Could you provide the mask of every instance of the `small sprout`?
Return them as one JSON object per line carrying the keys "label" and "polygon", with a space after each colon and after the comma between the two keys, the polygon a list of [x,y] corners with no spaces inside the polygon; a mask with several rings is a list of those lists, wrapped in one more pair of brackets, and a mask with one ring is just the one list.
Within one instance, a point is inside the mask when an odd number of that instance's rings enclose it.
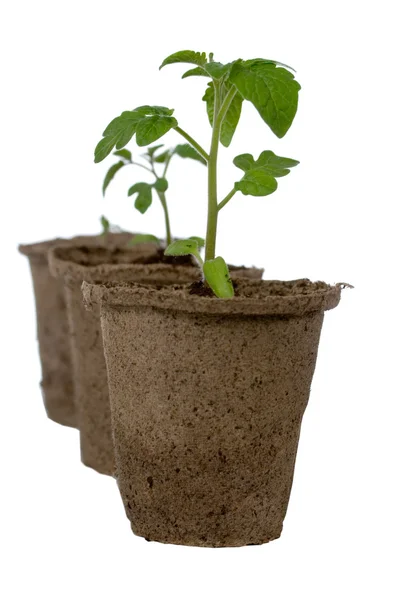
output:
{"label": "small sprout", "polygon": [[122,230],[119,226],[111,224],[109,220],[103,215],[102,217],[101,215],[100,222],[102,227],[102,231],[101,235],[106,236],[110,233],[118,233],[122,232]]}
{"label": "small sprout", "polygon": [[106,236],[109,233],[110,229],[110,223],[108,219],[103,215],[102,215],[100,219],[100,221],[102,228],[102,235]]}

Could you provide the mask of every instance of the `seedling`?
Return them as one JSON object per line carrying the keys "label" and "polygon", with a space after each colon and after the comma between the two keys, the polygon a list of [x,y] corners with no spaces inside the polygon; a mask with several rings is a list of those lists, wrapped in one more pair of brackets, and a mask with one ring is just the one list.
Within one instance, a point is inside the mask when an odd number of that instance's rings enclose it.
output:
{"label": "seedling", "polygon": [[101,235],[105,237],[110,233],[121,233],[122,229],[117,225],[111,224],[109,220],[103,215],[100,218],[100,222],[102,229]]}
{"label": "seedling", "polygon": [[110,223],[108,219],[103,215],[102,215],[100,219],[100,221],[102,228],[102,234],[100,235],[107,236],[110,231],[111,224]]}
{"label": "seedling", "polygon": [[[205,160],[190,144],[187,143],[178,145],[173,148],[165,149],[163,145],[159,145],[148,147],[142,158],[146,160],[147,164],[132,159],[132,153],[128,150],[124,148],[113,152],[120,160],[109,168],[106,174],[103,184],[103,196],[109,185],[117,173],[123,168],[127,166],[137,166],[149,172],[154,178],[154,183],[138,182],[131,186],[128,191],[128,196],[136,196],[134,206],[140,213],[144,214],[152,204],[152,199],[153,191],[155,191],[160,201],[164,213],[167,247],[171,244],[173,240],[171,232],[170,219],[166,195],[169,185],[168,181],[166,177],[171,161],[174,156],[178,156],[182,158],[190,158],[206,164]],[[132,240],[132,244],[147,242],[161,243],[156,236],[148,234],[138,234]],[[163,165],[162,174],[157,173],[157,165]]]}
{"label": "seedling", "polygon": [[241,154],[232,161],[244,174],[233,186],[229,193],[219,201],[217,191],[217,173],[218,153],[220,144],[226,147],[230,145],[240,118],[243,100],[251,102],[259,113],[262,119],[277,137],[281,138],[287,133],[297,112],[299,85],[289,67],[276,61],[263,59],[237,60],[224,64],[215,61],[212,53],[208,54],[185,50],[168,56],[159,68],[176,63],[187,63],[195,65],[181,77],[201,76],[210,79],[203,97],[212,129],[210,149],[208,153],[193,137],[179,126],[177,119],[173,116],[174,110],[163,106],[141,106],[133,110],[124,112],[107,126],[95,150],[95,162],[101,162],[114,148],[121,151],[136,133],[136,143],[140,146],[151,144],[173,129],[183,137],[207,163],[208,175],[208,211],[204,261],[201,256],[195,239],[175,241],[166,248],[165,255],[193,255],[201,265],[205,282],[210,286],[216,296],[223,298],[233,297],[234,292],[227,265],[223,257],[215,257],[218,218],[219,213],[239,191],[246,196],[267,196],[277,190],[277,178],[287,175],[299,161],[278,156],[270,150],[264,150],[256,161],[251,154]]}

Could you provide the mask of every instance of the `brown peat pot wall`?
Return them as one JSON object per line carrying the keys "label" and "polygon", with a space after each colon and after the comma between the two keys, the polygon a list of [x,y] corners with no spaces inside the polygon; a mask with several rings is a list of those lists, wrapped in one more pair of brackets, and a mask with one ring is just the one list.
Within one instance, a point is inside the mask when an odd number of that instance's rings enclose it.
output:
{"label": "brown peat pot wall", "polygon": [[[41,384],[45,408],[49,418],[60,424],[68,426],[76,426],[76,417],[73,399],[73,384],[70,347],[67,318],[62,281],[53,278],[50,274],[47,255],[49,250],[56,245],[66,246],[79,243],[101,243],[102,236],[81,236],[70,239],[59,238],[47,241],[19,246],[19,251],[29,259],[33,283],[36,307],[37,333],[42,374]],[[110,234],[107,238],[107,243],[113,245],[122,243],[126,244],[133,234]]]}
{"label": "brown peat pot wall", "polygon": [[339,303],[341,287],[301,280],[290,282],[239,282],[235,298],[225,300],[189,295],[187,286],[160,289],[134,285],[95,286],[83,284],[86,305],[101,304],[101,319],[110,393],[118,484],[133,532],[149,540],[186,545],[222,547],[265,543],[280,536],[290,494],[302,418],[307,403],[316,360],[324,311],[333,308]]}
{"label": "brown peat pot wall", "polygon": [[[99,247],[87,247],[54,248],[49,255],[50,266],[53,274],[64,279],[74,370],[75,392],[75,402],[78,414],[78,427],[80,431],[81,457],[83,463],[103,474],[115,475],[115,468],[107,374],[105,362],[98,306],[92,311],[86,311],[83,304],[81,286],[83,281],[92,282],[124,282],[129,281],[165,285],[194,281],[199,275],[199,269],[191,265],[171,264],[155,261],[154,246],[142,245],[130,249],[110,250]],[[261,278],[263,270],[249,269],[249,276]],[[243,275],[247,270],[241,269],[238,274]]]}

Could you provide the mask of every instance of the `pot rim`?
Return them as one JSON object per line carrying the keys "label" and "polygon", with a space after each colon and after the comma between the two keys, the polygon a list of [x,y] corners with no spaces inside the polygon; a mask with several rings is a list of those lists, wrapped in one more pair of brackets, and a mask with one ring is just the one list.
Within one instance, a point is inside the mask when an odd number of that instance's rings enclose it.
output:
{"label": "pot rim", "polygon": [[18,245],[18,251],[22,254],[29,257],[36,256],[45,256],[50,249],[56,245],[61,246],[68,241],[66,238],[54,238],[54,239]]}
{"label": "pot rim", "polygon": [[[66,248],[75,245],[92,245],[97,244],[99,247],[101,244],[102,234],[95,233],[97,234],[82,234],[69,238],[58,237],[47,240],[18,245],[18,251],[22,254],[30,258],[33,257],[47,258],[47,255],[50,250],[56,247],[61,248]],[[108,240],[117,242],[120,236],[126,236],[128,241],[128,236],[133,236],[136,234],[124,231],[117,233],[112,233],[108,234]]]}
{"label": "pot rim", "polygon": [[[154,254],[154,245],[140,244],[134,247],[112,248],[106,248],[111,253],[117,251],[132,258],[132,262],[111,263],[106,261],[95,265],[84,265],[62,256],[74,249],[83,251],[86,255],[99,249],[106,250],[101,246],[92,245],[87,248],[78,244],[74,246],[58,246],[52,247],[48,254],[50,270],[53,276],[66,278],[75,281],[86,281],[92,283],[99,283],[105,280],[109,281],[122,279],[126,281],[130,279],[134,280],[139,278],[142,283],[156,284],[159,277],[161,281],[170,281],[174,283],[185,283],[200,278],[200,268],[195,265],[184,265],[158,262],[154,263],[142,262]],[[238,275],[244,277],[246,272],[262,277],[263,269],[239,267],[234,267],[233,276]]]}
{"label": "pot rim", "polygon": [[341,283],[331,285],[321,282],[312,282],[306,278],[291,281],[238,279],[238,294],[229,299],[196,296],[189,293],[189,285],[153,286],[144,284],[122,283],[95,284],[84,281],[82,285],[83,296],[86,307],[90,309],[96,304],[117,308],[136,307],[149,307],[161,310],[209,315],[277,316],[299,316],[315,312],[322,312],[335,308],[339,303],[342,289],[349,285]]}

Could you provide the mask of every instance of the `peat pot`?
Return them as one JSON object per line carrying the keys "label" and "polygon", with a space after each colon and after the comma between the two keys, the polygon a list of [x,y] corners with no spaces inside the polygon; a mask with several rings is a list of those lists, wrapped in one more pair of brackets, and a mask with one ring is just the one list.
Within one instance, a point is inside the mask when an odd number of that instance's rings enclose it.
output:
{"label": "peat pot", "polygon": [[47,241],[19,246],[19,251],[28,257],[31,271],[36,305],[37,334],[41,364],[42,376],[41,387],[47,416],[54,421],[65,426],[76,427],[76,413],[73,398],[73,380],[71,362],[71,357],[67,318],[63,288],[63,282],[51,276],[48,263],[48,251],[55,246],[67,246],[71,244],[83,243],[88,244],[94,243],[99,244],[103,238],[105,243],[113,245],[126,244],[133,234],[109,234],[106,239],[99,236],[81,236],[70,239],[63,239],[59,238]]}
{"label": "peat pot", "polygon": [[99,304],[110,395],[118,485],[133,532],[149,540],[183,545],[223,547],[266,543],[280,536],[290,494],[302,417],[307,404],[316,360],[324,311],[334,308],[340,301],[341,287],[300,280],[288,282],[264,281],[238,281],[235,298],[226,300],[190,295],[187,285],[162,288],[140,285],[82,286],[87,306]]}
{"label": "peat pot", "polygon": [[[135,247],[120,249],[107,249],[103,247],[55,247],[49,254],[50,267],[53,275],[63,279],[70,329],[69,333],[72,351],[78,426],[80,433],[81,459],[84,464],[103,474],[114,475],[115,467],[107,377],[98,307],[88,313],[83,306],[81,288],[82,282],[135,282],[162,285],[191,282],[199,277],[199,268],[190,264],[186,265],[162,262],[158,253],[154,251],[154,246],[140,245]],[[262,278],[262,269],[236,269],[236,274]]]}

